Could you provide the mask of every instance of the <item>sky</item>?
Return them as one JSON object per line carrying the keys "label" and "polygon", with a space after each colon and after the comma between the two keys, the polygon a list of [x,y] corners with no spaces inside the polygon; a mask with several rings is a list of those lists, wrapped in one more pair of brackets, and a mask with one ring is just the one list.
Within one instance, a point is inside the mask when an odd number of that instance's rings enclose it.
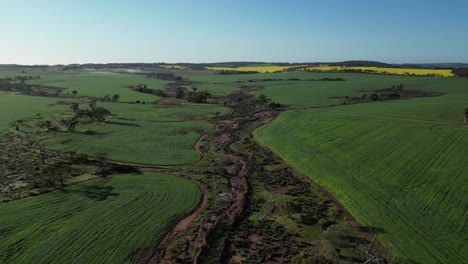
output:
{"label": "sky", "polygon": [[0,0],[0,64],[61,64],[84,63],[147,62],[197,62],[252,61],[275,62],[328,62],[350,60],[372,60],[393,63],[468,62],[468,0],[460,0],[290,0],[124,0]]}

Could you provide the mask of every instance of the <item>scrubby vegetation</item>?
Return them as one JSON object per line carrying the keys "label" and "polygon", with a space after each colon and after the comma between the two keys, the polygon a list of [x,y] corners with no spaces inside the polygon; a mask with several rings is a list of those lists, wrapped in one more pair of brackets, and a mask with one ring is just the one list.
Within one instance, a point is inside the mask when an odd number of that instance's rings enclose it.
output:
{"label": "scrubby vegetation", "polygon": [[[305,72],[303,68],[320,65],[224,63],[220,64],[120,64],[11,68],[1,74],[4,85],[18,90],[0,92],[0,222],[0,261],[11,263],[50,260],[50,249],[60,253],[59,263],[79,255],[78,262],[105,262],[248,263],[389,263],[397,262],[454,263],[464,259],[462,213],[457,205],[467,203],[464,187],[465,155],[463,131],[468,113],[466,109],[466,80],[462,78],[399,76],[341,72],[325,73]],[[256,68],[261,72],[271,71],[274,67],[286,70],[276,73],[218,74],[203,67]],[[371,62],[350,62],[330,66],[399,68],[393,65],[378,65]],[[98,244],[89,249],[91,240]],[[74,233],[79,226],[81,237]],[[35,218],[37,226],[28,221]],[[26,94],[29,85],[33,92]],[[187,215],[198,204],[198,209]]]}
{"label": "scrubby vegetation", "polygon": [[452,72],[455,76],[460,77],[468,77],[468,68],[455,68],[457,69],[453,69]]}
{"label": "scrubby vegetation", "polygon": [[[256,132],[257,138],[270,146],[292,164],[333,193],[357,219],[361,224],[382,228],[383,232],[377,236],[395,255],[405,261],[414,261],[428,263],[453,263],[462,261],[466,256],[457,245],[461,245],[463,238],[450,230],[463,230],[463,208],[451,205],[463,204],[467,197],[459,187],[466,180],[464,172],[468,169],[462,157],[465,151],[462,146],[468,144],[462,127],[453,124],[397,118],[387,118],[383,116],[363,116],[357,113],[345,113],[338,111],[287,112],[274,122]],[[417,245],[408,242],[415,239],[419,241]],[[446,178],[440,175],[450,175],[450,184]],[[431,215],[431,217],[419,217],[422,215]]]}

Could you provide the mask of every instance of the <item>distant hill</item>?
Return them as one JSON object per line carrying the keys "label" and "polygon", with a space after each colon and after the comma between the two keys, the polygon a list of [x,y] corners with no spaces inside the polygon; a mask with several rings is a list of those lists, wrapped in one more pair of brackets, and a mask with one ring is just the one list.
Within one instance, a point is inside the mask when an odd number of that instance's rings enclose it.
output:
{"label": "distant hill", "polygon": [[[331,62],[304,62],[300,63],[278,62],[266,62],[244,61],[223,62],[203,63],[95,63],[79,64],[57,65],[55,66],[64,66],[65,69],[81,69],[86,68],[91,69],[128,68],[157,68],[161,65],[179,65],[188,67],[194,70],[200,69],[201,70],[207,67],[240,67],[257,65],[260,66],[268,65],[287,66],[306,65],[315,66],[322,65],[337,66],[360,67],[375,67],[398,68],[419,68],[440,69],[463,68],[468,68],[468,63],[415,63],[393,64],[376,61],[356,60],[351,61]],[[0,67],[31,67],[38,68],[51,66],[49,65],[29,65],[7,64],[0,64]]]}

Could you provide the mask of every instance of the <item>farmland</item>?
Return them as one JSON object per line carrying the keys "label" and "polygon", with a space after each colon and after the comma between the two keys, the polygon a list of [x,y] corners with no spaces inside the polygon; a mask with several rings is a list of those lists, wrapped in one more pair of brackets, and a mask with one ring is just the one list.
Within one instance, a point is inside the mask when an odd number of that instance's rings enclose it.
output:
{"label": "farmland", "polygon": [[189,67],[181,65],[164,64],[163,64],[161,65],[159,65],[159,67],[169,69],[176,69],[183,70],[190,69]]}
{"label": "farmland", "polygon": [[[191,70],[169,64],[156,67],[105,69],[19,68],[1,68],[0,76],[41,76],[27,81],[23,85],[64,88],[56,94],[43,95],[0,91],[0,145],[6,147],[0,156],[11,161],[0,167],[5,194],[0,209],[0,262],[21,263],[36,259],[41,263],[53,258],[57,263],[72,259],[82,263],[163,261],[213,263],[234,259],[253,263],[294,259],[307,263],[318,254],[323,261],[342,261],[365,262],[369,255],[361,250],[376,250],[370,256],[418,263],[458,263],[467,258],[464,240],[466,192],[466,127],[463,123],[463,114],[468,99],[466,79],[451,77],[347,72],[331,69],[321,72],[303,67],[291,72],[286,67],[265,64],[236,67],[236,71],[256,71],[261,73],[221,74],[194,66]],[[420,97],[372,101],[345,101],[351,98],[365,98],[379,91],[396,90],[425,92]],[[59,177],[51,180],[48,174],[56,164],[70,166],[65,182]],[[194,182],[206,193],[197,212],[177,224],[176,220],[190,213],[200,201],[201,192]],[[189,98],[206,92],[209,96],[197,104]],[[118,100],[104,99],[115,94],[119,94]],[[380,244],[375,246],[372,237],[375,233]],[[97,110],[104,111],[104,115],[96,117]],[[160,96],[153,95],[154,89],[162,92]],[[354,220],[365,227],[357,229]],[[136,85],[145,89],[131,89]]]}
{"label": "farmland", "polygon": [[133,253],[155,242],[172,224],[195,208],[201,196],[201,192],[194,183],[173,176],[158,174],[148,174],[144,175],[120,175],[113,178],[84,183],[36,197],[0,205],[0,263],[65,263],[73,259],[75,263],[121,263],[130,262]]}
{"label": "farmland", "polygon": [[293,67],[295,66],[287,66],[267,65],[261,65],[257,66],[252,66],[232,67],[205,67],[209,70],[218,71],[233,71],[248,72],[252,71],[262,73],[270,73],[284,71]]}
{"label": "farmland", "polygon": [[152,78],[147,78],[143,75],[128,74],[94,71],[74,71],[60,72],[52,71],[44,73],[37,71],[26,70],[23,75],[32,75],[39,74],[42,79],[32,81],[31,83],[49,86],[66,88],[65,93],[71,94],[73,90],[77,91],[78,95],[98,97],[102,97],[109,95],[119,94],[120,100],[126,102],[139,100],[142,101],[154,101],[158,99],[157,96],[139,93],[128,88],[128,86],[133,86],[142,83],[147,84],[148,88],[155,89],[161,89],[166,81],[164,81]]}
{"label": "farmland", "polygon": [[383,74],[400,75],[418,75],[423,76],[432,75],[444,77],[450,77],[454,76],[450,69],[425,69],[403,68],[397,68],[375,67],[366,67],[344,66],[330,66],[325,65],[321,66],[305,67],[304,70],[309,71],[332,72],[337,72],[353,70],[371,73]]}
{"label": "farmland", "polygon": [[51,113],[63,111],[67,106],[57,104],[58,99],[51,98],[29,97],[11,93],[4,92],[0,92],[0,133],[8,129],[9,124],[14,121],[28,116],[35,115],[39,113]]}
{"label": "farmland", "polygon": [[[455,109],[463,108],[466,97],[466,92],[464,88],[466,84],[466,80],[458,78],[401,76],[368,74],[344,73],[286,72],[284,73],[274,73],[239,75],[192,76],[191,80],[202,82],[201,87],[209,86],[211,93],[226,94],[235,90],[240,90],[241,85],[259,85],[264,87],[251,93],[258,94],[264,94],[274,101],[296,108],[304,108],[326,106],[341,103],[334,97],[341,96],[355,96],[364,94],[367,90],[388,88],[396,84],[404,84],[406,89],[411,89],[443,92],[448,94],[440,97],[426,98],[418,100],[418,108],[413,107],[413,101],[399,101],[398,105],[405,108],[404,115],[412,115],[415,110],[417,115],[422,114],[426,115],[430,113],[435,114],[432,104],[438,104],[437,113],[451,112],[454,119]],[[341,78],[346,81],[320,81],[325,78]],[[392,103],[387,108],[393,112],[401,109],[391,107]],[[421,106],[430,110],[426,111],[419,111]],[[266,80],[259,82],[249,82],[249,80]]]}
{"label": "farmland", "polygon": [[0,264],[125,264],[468,264],[468,37],[466,33],[468,1],[48,1],[0,1],[2,36],[0,52]]}
{"label": "farmland", "polygon": [[84,133],[74,133],[55,135],[42,141],[47,148],[63,151],[74,151],[78,153],[85,153],[92,156],[98,152],[105,152],[109,159],[128,162],[165,165],[187,164],[199,160],[200,156],[193,149],[194,142],[203,134],[211,130],[212,126],[204,122],[203,119],[214,115],[215,112],[225,113],[228,109],[221,107],[193,106],[165,106],[134,104],[118,104],[108,103],[103,105],[113,113],[112,119],[106,123],[98,125],[79,125],[76,130]]}
{"label": "farmland", "polygon": [[256,131],[255,135],[261,142],[268,145],[287,161],[333,193],[361,224],[383,229],[378,237],[393,254],[401,259],[423,263],[459,263],[468,257],[463,235],[466,231],[465,221],[466,213],[463,205],[467,203],[466,184],[468,167],[466,161],[466,126],[462,125],[461,109],[468,98],[465,90],[466,80],[448,80],[444,82],[434,78],[432,85],[423,81],[418,85],[416,79],[409,79],[406,83],[421,87],[444,90],[448,95],[431,98],[421,98],[390,103],[376,103],[286,112],[271,124]]}
{"label": "farmland", "polygon": [[356,71],[366,73],[370,73],[394,75],[407,75],[424,76],[431,75],[445,77],[450,77],[454,76],[450,69],[426,69],[404,68],[375,67],[340,66],[335,66],[321,65],[317,66],[299,65],[284,66],[270,65],[263,66],[252,66],[230,67],[205,67],[209,70],[218,71],[231,71],[248,72],[269,73],[291,71],[303,71],[326,72],[337,72]]}

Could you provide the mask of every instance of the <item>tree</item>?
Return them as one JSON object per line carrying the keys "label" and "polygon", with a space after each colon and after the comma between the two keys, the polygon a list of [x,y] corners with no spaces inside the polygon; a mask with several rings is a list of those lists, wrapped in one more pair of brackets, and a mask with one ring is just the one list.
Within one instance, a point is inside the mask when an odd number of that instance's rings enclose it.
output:
{"label": "tree", "polygon": [[76,96],[77,95],[77,91],[75,90],[73,90],[72,93],[73,96]]}
{"label": "tree", "polygon": [[79,104],[77,103],[72,103],[70,106],[71,109],[76,115],[80,109],[79,108]]}
{"label": "tree", "polygon": [[183,87],[179,87],[177,88],[176,89],[176,95],[175,95],[177,99],[181,99],[185,97],[185,88]]}
{"label": "tree", "polygon": [[41,158],[42,164],[45,164],[45,160],[48,156],[44,148],[40,147],[39,154]]}
{"label": "tree", "polygon": [[166,97],[166,94],[160,89],[156,89],[158,90],[154,90],[153,93],[154,94],[161,97]]}
{"label": "tree", "polygon": [[269,99],[266,95],[262,94],[257,97],[256,103],[262,106],[268,105],[271,101],[271,99]]}
{"label": "tree", "polygon": [[97,152],[95,156],[95,159],[99,165],[104,166],[106,165],[107,161],[107,154],[103,152]]}
{"label": "tree", "polygon": [[46,128],[47,130],[48,131],[49,131],[54,127],[52,121],[48,120],[45,120],[41,125],[41,126]]}
{"label": "tree", "polygon": [[98,121],[102,121],[104,120],[106,116],[110,115],[112,113],[109,110],[102,107],[96,107],[92,112],[92,119],[94,119]]}
{"label": "tree", "polygon": [[96,101],[94,100],[89,103],[89,107],[90,107],[92,111],[96,108]]}
{"label": "tree", "polygon": [[71,168],[71,167],[70,163],[69,163],[61,161],[46,166],[42,171],[42,175],[46,176],[47,178],[47,182],[48,186],[52,187],[55,186],[55,181],[59,181],[62,186],[65,185],[65,179],[70,176]]}
{"label": "tree", "polygon": [[112,101],[115,102],[117,102],[119,100],[120,96],[118,94],[114,94],[112,97]]}
{"label": "tree", "polygon": [[212,97],[210,96],[212,95],[208,92],[206,91],[203,91],[199,92],[190,92],[186,93],[187,101],[194,103],[206,103],[208,98]]}
{"label": "tree", "polygon": [[75,130],[76,125],[78,122],[75,116],[74,118],[67,120],[65,119],[61,121],[62,124],[66,126],[68,131],[70,132],[74,132]]}

